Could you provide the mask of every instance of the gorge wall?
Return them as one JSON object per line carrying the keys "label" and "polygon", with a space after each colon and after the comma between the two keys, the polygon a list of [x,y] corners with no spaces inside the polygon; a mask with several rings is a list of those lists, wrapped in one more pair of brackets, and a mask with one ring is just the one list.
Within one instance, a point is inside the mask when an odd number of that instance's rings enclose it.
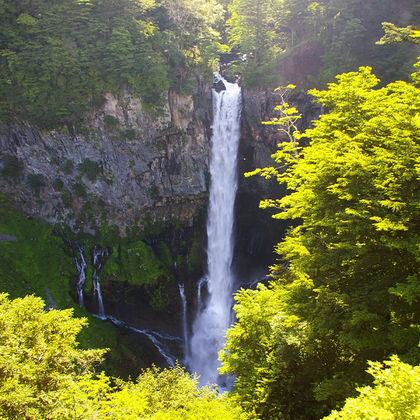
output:
{"label": "gorge wall", "polygon": [[45,133],[24,125],[3,125],[0,130],[0,143],[2,176],[0,186],[2,192],[13,196],[16,203],[29,214],[40,217],[52,224],[64,223],[76,231],[80,230],[92,233],[102,220],[109,225],[116,225],[123,236],[127,227],[140,223],[146,215],[158,220],[174,219],[184,221],[191,221],[202,206],[207,189],[206,176],[208,169],[208,131],[211,120],[211,100],[208,86],[202,83],[194,96],[183,97],[170,90],[167,102],[158,109],[147,112],[139,99],[123,93],[117,98],[108,94],[103,108],[89,116],[86,125],[82,127],[64,127],[60,130]]}
{"label": "gorge wall", "polygon": [[[55,292],[53,284],[57,280],[46,277],[43,288],[29,290],[60,306],[60,298],[57,293],[67,293],[76,308],[78,300],[76,284],[78,277],[74,261],[82,244],[86,261],[85,305],[89,313],[98,313],[98,304],[93,290],[94,254],[100,246],[110,253],[99,274],[105,314],[126,323],[112,327],[117,329],[118,360],[111,360],[118,371],[132,374],[152,361],[162,365],[166,362],[146,336],[140,336],[133,329],[150,330],[169,336],[182,337],[182,306],[178,283],[184,283],[187,302],[187,319],[191,321],[195,312],[196,284],[205,270],[206,254],[205,226],[209,180],[209,158],[212,117],[211,82],[202,79],[191,96],[182,96],[171,90],[165,102],[159,109],[145,110],[140,99],[123,92],[117,97],[108,94],[102,108],[90,114],[84,126],[44,132],[24,124],[2,125],[0,131],[0,192],[12,198],[14,209],[21,211],[29,218],[48,222],[64,240],[66,257],[73,267],[62,273],[69,285],[68,289]],[[239,185],[235,208],[235,227],[236,243],[233,262],[238,284],[250,284],[267,274],[267,266],[274,261],[273,247],[283,234],[287,224],[271,219],[271,212],[259,210],[259,201],[266,197],[276,197],[285,192],[277,183],[255,178],[244,178],[243,173],[270,164],[270,155],[276,150],[279,134],[274,126],[263,126],[260,122],[274,118],[273,108],[279,102],[275,94],[244,88],[240,143],[238,159]],[[303,113],[302,125],[306,126],[319,112],[303,94],[296,94],[290,99]],[[8,220],[0,220],[0,231],[5,239],[17,239],[16,247],[24,240],[12,228],[4,230]],[[181,359],[183,351],[180,340],[165,341],[173,355]],[[89,319],[93,326],[90,335],[101,334],[99,323],[104,321]],[[111,348],[117,344],[104,341],[100,345]]]}

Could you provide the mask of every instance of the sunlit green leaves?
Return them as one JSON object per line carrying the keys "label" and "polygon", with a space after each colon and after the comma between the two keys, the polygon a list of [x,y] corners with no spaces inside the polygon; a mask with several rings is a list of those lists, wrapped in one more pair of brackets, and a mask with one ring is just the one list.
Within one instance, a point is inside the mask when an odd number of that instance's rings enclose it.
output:
{"label": "sunlit green leaves", "polygon": [[[291,191],[284,197],[266,199],[260,203],[261,208],[272,207],[279,211],[272,217],[282,219],[297,219],[299,226],[290,229],[284,240],[275,248],[282,261],[288,261],[288,269],[279,263],[270,269],[277,282],[269,288],[261,287],[256,291],[240,292],[237,297],[238,322],[227,334],[226,351],[221,355],[225,372],[236,373],[238,377],[236,389],[244,408],[260,418],[308,418],[325,415],[328,407],[333,407],[353,392],[355,383],[366,383],[366,359],[380,360],[396,352],[416,364],[420,361],[418,343],[420,338],[419,305],[420,224],[419,213],[420,186],[419,181],[420,141],[419,116],[420,92],[413,84],[396,82],[377,89],[379,80],[365,67],[358,71],[337,76],[337,83],[331,83],[326,91],[313,90],[309,92],[329,110],[315,122],[313,127],[296,136],[293,124],[297,110],[289,110],[284,97],[277,109],[281,114],[273,123],[279,128],[284,138],[273,158],[276,165],[251,172],[267,178],[275,177]],[[309,145],[299,148],[299,139],[309,138]],[[296,404],[296,400],[305,402],[305,408]]]}
{"label": "sunlit green leaves", "polygon": [[226,395],[219,395],[213,387],[198,388],[198,378],[191,375],[179,366],[165,370],[153,367],[143,371],[135,382],[109,377],[103,373],[96,374],[93,368],[96,361],[100,361],[105,351],[101,350],[77,350],[76,335],[86,323],[85,319],[72,318],[72,310],[53,310],[45,311],[43,301],[39,298],[31,296],[10,301],[5,294],[0,294],[0,418],[36,419],[119,419],[124,420],[147,419],[208,419],[233,420],[241,418],[241,409]]}
{"label": "sunlit green leaves", "polygon": [[374,387],[369,387],[359,388],[360,395],[356,398],[349,398],[342,409],[338,411],[334,411],[324,420],[343,419],[351,420],[374,419],[387,419],[391,420],[395,419],[406,420],[416,419],[420,418],[420,366],[411,366],[402,362],[395,356],[381,364],[378,362],[370,362],[370,368],[366,371],[374,377]]}
{"label": "sunlit green leaves", "polygon": [[76,350],[76,335],[86,323],[85,319],[72,319],[72,310],[59,311],[55,310],[44,312],[44,304],[41,299],[31,296],[21,299],[9,301],[3,293],[0,298],[0,415],[10,418],[58,418],[57,412],[60,408],[62,394],[71,383],[76,372],[83,374],[90,371],[94,362],[101,360],[104,350]]}

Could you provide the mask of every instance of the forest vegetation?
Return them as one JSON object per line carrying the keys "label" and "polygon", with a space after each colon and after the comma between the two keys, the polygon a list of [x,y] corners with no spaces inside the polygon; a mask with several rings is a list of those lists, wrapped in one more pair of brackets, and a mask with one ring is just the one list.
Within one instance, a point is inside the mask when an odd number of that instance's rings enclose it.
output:
{"label": "forest vegetation", "polygon": [[[0,294],[0,417],[35,419],[321,419],[420,419],[420,249],[420,118],[420,60],[410,78],[418,34],[415,25],[417,1],[365,0],[155,0],[0,0],[0,119],[6,123],[28,122],[46,129],[66,124],[77,127],[90,111],[102,106],[105,93],[129,92],[140,97],[147,109],[158,111],[169,88],[189,93],[198,79],[210,76],[221,57],[227,76],[240,75],[243,86],[270,89],[284,82],[277,71],[283,60],[305,46],[322,50],[317,74],[305,77],[298,89],[312,87],[309,93],[326,111],[309,129],[298,131],[299,111],[287,103],[294,85],[279,88],[278,118],[268,121],[282,132],[272,166],[248,173],[273,179],[287,187],[288,195],[263,200],[260,207],[275,209],[274,218],[296,222],[276,248],[278,260],[271,268],[271,282],[236,292],[236,323],[227,332],[226,346],[220,353],[221,373],[236,375],[233,392],[218,394],[214,386],[199,387],[197,378],[180,366],[164,370],[153,367],[144,370],[136,380],[122,380],[102,371],[107,350],[90,348],[107,346],[97,319],[89,318],[98,337],[89,340],[83,332],[87,319],[74,317],[72,309],[56,310],[36,296],[18,297],[25,292],[46,294],[42,276],[53,279],[51,293],[59,307],[71,307],[68,280],[70,265],[54,235],[42,235],[31,221],[22,222],[1,195],[2,219],[14,220],[38,247],[26,250],[11,242],[2,244],[1,287],[11,295]],[[129,246],[152,262],[146,271],[158,306],[160,302],[159,277],[174,261],[161,265],[140,237]],[[123,261],[129,283],[149,281],[132,275],[138,263],[123,252],[121,258],[112,255],[107,271],[120,270]],[[20,259],[21,269],[7,270],[13,258]],[[406,10],[411,10],[414,21],[400,20]],[[68,300],[59,300],[64,289]],[[18,172],[18,161],[10,164]]]}
{"label": "forest vegetation", "polygon": [[[280,199],[267,200],[261,204],[279,209],[278,218],[300,218],[301,224],[291,230],[277,248],[278,255],[291,263],[286,267],[280,262],[272,268],[273,283],[253,290],[240,290],[236,297],[236,323],[228,332],[225,350],[221,354],[224,373],[234,373],[237,378],[232,396],[219,397],[213,390],[198,388],[196,379],[179,368],[162,371],[150,369],[143,372],[137,382],[125,382],[94,372],[92,363],[101,359],[102,351],[76,350],[75,336],[85,322],[71,317],[71,311],[44,311],[42,301],[33,297],[11,301],[2,297],[2,414],[11,417],[37,418],[75,418],[70,413],[89,413],[90,418],[253,418],[320,418],[355,394],[355,388],[370,382],[367,372],[374,376],[374,385],[360,389],[360,396],[347,401],[342,411],[334,411],[329,418],[364,418],[367,409],[377,418],[418,418],[420,405],[419,374],[419,339],[419,269],[418,168],[420,127],[418,119],[419,89],[414,84],[400,81],[376,89],[379,81],[367,67],[356,72],[341,74],[327,90],[310,92],[330,110],[303,134],[290,129],[290,137],[281,143],[274,157],[277,166],[254,171],[266,177],[274,176],[281,182],[286,182],[291,193]],[[273,122],[283,127],[285,120],[297,118],[297,111],[284,103],[278,107],[282,116]],[[298,142],[304,137],[311,138],[308,146],[300,147]],[[44,357],[49,369],[43,369]]]}
{"label": "forest vegetation", "polygon": [[[420,362],[419,300],[420,296],[419,269],[419,115],[420,93],[415,84],[399,81],[377,89],[379,81],[367,66],[358,71],[337,75],[337,83],[330,83],[327,91],[309,90],[310,95],[330,110],[303,133],[293,130],[294,121],[299,115],[284,102],[278,108],[281,116],[271,123],[284,126],[285,121],[291,121],[290,137],[279,143],[279,150],[273,155],[276,166],[256,170],[248,175],[259,174],[266,178],[275,177],[281,184],[285,182],[290,193],[280,199],[268,199],[260,203],[263,208],[271,207],[279,211],[273,217],[280,219],[299,219],[299,225],[291,229],[276,249],[280,259],[271,269],[274,280],[269,286],[260,285],[257,290],[242,290],[237,294],[235,307],[237,322],[227,333],[227,344],[221,355],[224,373],[236,373],[235,391],[246,410],[262,418],[275,418],[280,411],[287,418],[319,418],[351,393],[356,384],[363,384],[366,380],[367,360],[380,361],[396,353],[415,366]],[[303,147],[298,141],[309,137],[309,145]],[[412,77],[418,81],[418,71]]]}
{"label": "forest vegetation", "polygon": [[301,82],[308,88],[331,81],[336,74],[356,69],[362,65],[370,65],[384,82],[408,77],[415,55],[412,48],[406,45],[377,47],[374,43],[382,36],[381,21],[392,21],[395,25],[413,23],[402,19],[408,14],[414,22],[418,17],[415,0],[377,0],[368,2],[361,0],[234,0],[228,1],[203,0],[0,0],[0,119],[9,121],[15,118],[48,128],[69,124],[78,126],[88,110],[101,108],[105,94],[127,91],[140,95],[145,105],[156,108],[169,88],[187,93],[199,77],[216,69],[220,54],[228,54],[230,65],[227,74],[241,74],[241,85],[273,88],[284,82],[278,75],[277,68],[284,58],[306,45],[313,50],[318,48],[321,60],[317,75],[310,75]]}

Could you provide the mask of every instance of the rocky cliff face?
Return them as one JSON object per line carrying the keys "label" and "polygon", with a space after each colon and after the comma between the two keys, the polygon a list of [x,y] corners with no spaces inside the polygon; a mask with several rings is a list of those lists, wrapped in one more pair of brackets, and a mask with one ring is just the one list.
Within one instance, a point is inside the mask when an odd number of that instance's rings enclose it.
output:
{"label": "rocky cliff face", "polygon": [[[192,322],[195,310],[197,282],[205,270],[205,219],[209,178],[208,171],[212,116],[210,83],[202,83],[191,96],[181,96],[170,90],[166,102],[159,110],[146,111],[139,99],[127,94],[116,97],[108,95],[102,108],[91,114],[85,126],[44,132],[25,125],[1,125],[0,130],[0,192],[12,196],[16,206],[29,216],[70,227],[73,245],[66,248],[69,260],[78,258],[82,244],[86,263],[85,305],[89,312],[98,314],[98,299],[93,290],[93,272],[98,273],[106,315],[114,317],[133,328],[152,330],[177,337],[173,354],[182,357],[182,305],[178,284],[185,285],[188,323]],[[261,278],[275,259],[273,248],[283,235],[287,224],[271,219],[271,212],[258,209],[260,199],[279,196],[285,192],[275,181],[271,182],[256,177],[244,178],[244,172],[272,164],[270,156],[276,149],[280,133],[272,126],[265,126],[260,123],[272,118],[278,99],[275,94],[244,89],[239,156],[239,184],[235,213],[236,242],[234,262],[239,284],[250,283]],[[125,352],[113,365],[135,375],[139,366],[147,365],[151,361],[166,364],[149,340],[124,327],[121,334],[133,334],[134,349],[140,348],[142,355],[129,362]],[[303,113],[304,127],[319,112],[303,94],[290,98]],[[109,249],[110,253],[100,272],[96,271],[94,253],[98,246]],[[78,274],[75,266],[73,274],[67,274],[74,305],[78,304],[77,288]],[[115,225],[109,237],[102,233]]]}
{"label": "rocky cliff face", "polygon": [[[91,114],[84,126],[44,132],[23,124],[3,124],[0,128],[0,192],[12,197],[16,208],[25,212],[27,216],[65,227],[58,230],[64,241],[68,265],[74,264],[74,274],[66,273],[70,294],[76,307],[80,301],[78,294],[79,268],[76,263],[82,252],[86,263],[83,284],[84,304],[89,312],[98,314],[98,295],[95,291],[94,277],[99,278],[105,315],[116,318],[130,327],[115,326],[120,343],[132,342],[133,346],[119,351],[112,348],[112,365],[119,373],[137,375],[138,369],[153,362],[162,365],[166,363],[156,345],[146,335],[132,329],[152,330],[175,336],[172,354],[182,358],[182,307],[177,283],[184,283],[192,301],[194,297],[194,284],[201,275],[204,265],[204,242],[205,211],[207,200],[210,129],[212,114],[210,83],[204,81],[191,96],[182,96],[171,90],[161,109],[145,110],[140,99],[125,93],[117,97],[108,94],[102,108]],[[100,269],[94,264],[98,248],[110,250]],[[56,276],[49,277],[43,273],[45,284],[56,283]],[[19,258],[10,273],[18,272]],[[3,236],[3,240],[10,240],[10,235]]]}
{"label": "rocky cliff face", "polygon": [[[242,131],[238,160],[239,186],[236,204],[236,264],[238,275],[241,281],[249,282],[268,271],[267,266],[272,264],[278,256],[273,253],[274,245],[281,240],[290,223],[272,219],[273,210],[261,210],[258,203],[264,198],[279,198],[286,193],[284,186],[280,186],[275,180],[268,181],[259,177],[244,178],[243,173],[262,167],[272,166],[273,162],[271,155],[276,151],[278,143],[282,135],[275,126],[261,124],[262,121],[268,121],[277,116],[273,108],[280,103],[278,95],[272,92],[264,92],[246,87],[243,91]],[[309,96],[302,92],[293,92],[287,100],[297,108],[302,115],[298,128],[302,131],[310,126],[312,120],[317,118],[322,111],[321,107],[313,104]]]}
{"label": "rocky cliff face", "polygon": [[127,227],[134,224],[140,225],[146,216],[159,220],[173,219],[190,222],[204,204],[207,188],[209,145],[209,128],[211,121],[211,100],[210,89],[203,84],[193,95],[183,97],[170,90],[167,102],[158,110],[146,111],[139,99],[127,94],[122,94],[117,98],[109,94],[102,108],[90,116],[87,124],[74,130],[66,128],[50,132],[43,132],[24,125],[2,125],[0,132],[0,189],[3,193],[10,194],[26,213],[44,219],[53,224],[62,222],[75,230],[91,232],[104,221],[109,225],[116,225],[123,236]]}
{"label": "rocky cliff face", "polygon": [[[171,89],[166,102],[161,108],[150,111],[145,110],[140,99],[127,94],[116,97],[108,95],[102,108],[91,114],[85,126],[44,132],[22,124],[0,126],[0,192],[12,195],[19,206],[28,214],[45,220],[53,224],[65,224],[74,230],[92,233],[103,224],[116,225],[123,236],[128,226],[141,225],[145,220],[162,221],[177,220],[191,225],[199,212],[205,209],[208,186],[208,170],[210,130],[212,115],[210,83],[201,83],[192,96],[181,96]],[[241,199],[251,194],[257,202],[266,195],[282,193],[277,185],[257,178],[245,179],[242,173],[271,164],[270,156],[275,150],[280,135],[274,126],[264,126],[260,123],[274,117],[273,109],[278,102],[277,94],[244,88],[243,97],[242,135],[239,153],[239,179],[238,218],[245,217],[249,206],[241,206]],[[319,112],[302,93],[290,98],[303,113],[302,125],[306,126]]]}

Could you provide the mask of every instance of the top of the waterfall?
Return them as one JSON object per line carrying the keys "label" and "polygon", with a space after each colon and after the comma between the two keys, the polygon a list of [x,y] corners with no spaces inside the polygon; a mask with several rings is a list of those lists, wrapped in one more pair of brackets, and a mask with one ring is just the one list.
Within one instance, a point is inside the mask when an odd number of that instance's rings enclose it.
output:
{"label": "top of the waterfall", "polygon": [[221,76],[219,72],[215,72],[214,75],[213,85],[213,89],[217,92],[222,92],[220,91],[226,90],[226,80]]}
{"label": "top of the waterfall", "polygon": [[229,87],[234,86],[238,86],[238,82],[232,83],[228,81],[218,72],[214,72],[213,87],[214,90],[219,93],[220,92],[228,89]]}

